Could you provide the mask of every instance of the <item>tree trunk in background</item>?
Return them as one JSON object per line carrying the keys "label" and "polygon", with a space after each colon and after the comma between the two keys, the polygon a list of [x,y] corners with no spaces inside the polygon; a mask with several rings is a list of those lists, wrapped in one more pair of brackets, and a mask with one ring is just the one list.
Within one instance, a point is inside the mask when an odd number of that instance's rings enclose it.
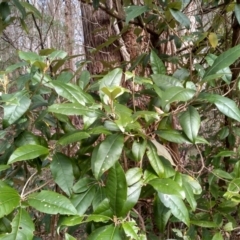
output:
{"label": "tree trunk in background", "polygon": [[85,46],[86,58],[92,62],[88,64],[88,69],[92,75],[98,74],[109,69],[113,67],[118,66],[121,61],[122,60],[117,41],[110,45],[99,50],[94,52],[95,48],[104,43],[112,36],[116,36],[112,25],[110,21],[110,17],[105,12],[100,9],[96,10],[89,4],[81,3],[81,6],[83,22],[84,42]]}
{"label": "tree trunk in background", "polygon": [[[74,38],[73,40],[74,34],[74,29],[73,31],[74,25],[73,27],[72,12],[72,1],[70,0],[65,0],[65,24],[66,28],[65,33],[65,48],[69,56],[72,56],[73,54],[73,44]],[[73,70],[73,64],[71,59],[66,63],[66,67],[72,70]]]}

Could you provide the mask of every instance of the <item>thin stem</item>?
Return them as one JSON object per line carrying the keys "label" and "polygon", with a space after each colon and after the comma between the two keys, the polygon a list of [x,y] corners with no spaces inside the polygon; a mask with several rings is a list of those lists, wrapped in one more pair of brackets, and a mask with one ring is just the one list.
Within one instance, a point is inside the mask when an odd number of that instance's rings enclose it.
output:
{"label": "thin stem", "polygon": [[21,198],[23,198],[24,194],[24,192],[28,184],[37,173],[38,172],[36,172],[32,174],[27,181],[24,186],[21,193]]}
{"label": "thin stem", "polygon": [[52,180],[48,180],[47,182],[36,188],[31,190],[25,194],[23,195],[21,195],[23,199],[28,195],[40,189],[49,184]]}

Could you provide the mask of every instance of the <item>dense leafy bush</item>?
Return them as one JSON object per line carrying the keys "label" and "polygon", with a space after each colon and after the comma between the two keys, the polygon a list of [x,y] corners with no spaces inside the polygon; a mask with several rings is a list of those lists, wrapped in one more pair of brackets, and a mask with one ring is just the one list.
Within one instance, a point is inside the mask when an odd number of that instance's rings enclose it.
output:
{"label": "dense leafy bush", "polygon": [[[193,82],[166,75],[164,64],[152,50],[150,57],[150,63],[153,73],[149,78],[143,78],[130,72],[123,73],[119,68],[113,70],[97,81],[91,82],[87,70],[83,71],[76,84],[71,83],[72,75],[65,72],[57,73],[57,70],[66,59],[66,52],[49,49],[37,54],[29,52],[18,52],[21,62],[9,67],[1,76],[6,83],[5,93],[1,95],[4,111],[1,134],[1,190],[0,195],[1,231],[6,233],[1,234],[1,239],[32,239],[34,234],[34,225],[37,224],[36,212],[44,213],[48,216],[59,215],[57,228],[61,233],[65,228],[87,223],[88,239],[123,239],[127,238],[138,239],[146,239],[146,233],[152,239],[159,234],[165,238],[175,233],[178,238],[195,239],[202,228],[202,239],[222,239],[225,233],[234,229],[238,222],[231,214],[238,214],[236,207],[239,201],[239,163],[236,152],[224,150],[221,145],[212,145],[209,152],[209,142],[198,134],[206,106],[213,104],[219,111],[233,120],[240,121],[240,111],[231,99],[207,91],[201,85],[197,88]],[[212,66],[208,67],[199,82],[205,83],[221,69],[228,67],[240,54],[240,46],[225,52],[216,58]],[[169,143],[186,144],[192,144],[199,151],[195,160],[188,160],[190,164],[177,162],[177,158],[172,157],[168,150]],[[16,86],[8,85],[8,73],[22,67],[26,68],[26,73],[18,78]],[[123,82],[140,85],[143,90],[136,92],[122,87]],[[222,159],[227,157],[234,164],[229,173],[224,170]],[[219,133],[219,141],[229,136],[229,129],[225,127]],[[172,129],[172,118],[178,118],[180,130]],[[48,74],[50,63],[56,73],[53,77]],[[66,239],[74,239],[65,230]],[[172,233],[166,233],[167,226],[171,226]],[[140,109],[145,100],[145,109]],[[8,93],[9,87],[14,89]]]}
{"label": "dense leafy bush", "polygon": [[[155,49],[147,51],[131,61],[129,71],[124,70],[127,64],[123,63],[109,71],[93,77],[81,64],[75,73],[64,68],[64,64],[75,56],[67,56],[66,52],[54,49],[43,49],[37,53],[32,52],[18,51],[19,61],[0,72],[1,94],[0,166],[0,239],[6,240],[19,239],[37,239],[50,233],[52,239],[57,233],[61,238],[72,239],[83,229],[89,239],[189,239],[219,240],[234,237],[239,227],[240,178],[239,143],[240,130],[239,90],[239,81],[232,77],[232,65],[240,56],[240,45],[233,47],[220,54],[204,50],[207,46],[204,41],[209,41],[211,51],[218,46],[217,35],[213,32],[205,32],[203,27],[201,32],[189,34],[189,41],[202,49],[204,53],[195,52],[191,63],[186,63],[184,54],[179,57],[165,56],[165,63]],[[164,3],[162,9],[148,1],[145,6],[131,6],[126,9],[125,24],[138,24],[132,20],[143,15],[143,28],[155,36],[157,32],[153,32],[153,27],[162,32],[169,19],[169,29],[174,30],[176,24],[189,28],[190,22],[186,15],[182,13],[183,3]],[[5,0],[1,5],[1,31],[17,20],[25,27],[24,21],[28,14],[25,9],[36,15],[41,14],[28,3],[20,5],[19,1],[8,1],[21,13],[19,18],[11,18],[10,5]],[[95,51],[99,51],[121,37],[121,33],[113,39],[110,38]],[[166,62],[178,63],[177,69],[169,74],[166,68]],[[140,75],[138,68],[146,68],[145,76]],[[236,4],[235,13],[239,15],[239,4]],[[95,9],[102,2],[93,1]],[[172,36],[177,46],[178,35]],[[164,20],[159,23],[156,13]]]}

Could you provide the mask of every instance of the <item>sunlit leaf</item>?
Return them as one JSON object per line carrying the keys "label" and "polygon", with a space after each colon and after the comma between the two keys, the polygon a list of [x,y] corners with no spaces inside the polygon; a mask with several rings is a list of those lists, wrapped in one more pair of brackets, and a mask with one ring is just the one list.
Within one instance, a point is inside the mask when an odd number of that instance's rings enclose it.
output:
{"label": "sunlit leaf", "polygon": [[122,226],[124,231],[126,235],[132,239],[139,240],[140,240],[139,236],[138,235],[139,227],[137,227],[137,225],[135,221],[129,221],[122,223]]}
{"label": "sunlit leaf", "polygon": [[166,106],[174,102],[181,102],[181,101],[185,102],[193,98],[195,91],[191,89],[187,89],[180,87],[172,87],[163,92],[162,99],[162,106],[164,110]]}
{"label": "sunlit leaf", "polygon": [[25,92],[21,91],[23,92],[17,92],[10,101],[3,105],[4,111],[4,113],[3,122],[5,126],[9,126],[9,125],[14,123],[23,116],[24,113],[28,110],[31,103],[31,100],[26,96]]}
{"label": "sunlit leaf", "polygon": [[77,211],[71,202],[68,198],[58,193],[50,191],[42,190],[41,192],[35,193],[32,194],[27,197],[28,204],[32,207],[41,212],[51,214],[55,214],[72,215],[76,215]]}
{"label": "sunlit leaf", "polygon": [[182,188],[183,187],[180,187],[178,183],[171,179],[162,178],[160,179],[154,179],[148,182],[157,192],[171,195],[175,195],[183,199],[185,198],[185,193]]}
{"label": "sunlit leaf", "polygon": [[170,208],[173,215],[178,219],[183,222],[188,226],[190,225],[189,213],[182,199],[174,195],[170,195],[159,193],[158,194],[158,195],[161,201],[166,207]]}
{"label": "sunlit leaf", "polygon": [[216,60],[214,62],[212,66],[208,68],[204,75],[203,80],[208,76],[215,74],[220,70],[225,68],[229,66],[237,60],[240,56],[240,45],[238,45],[234,47],[229,49],[218,56]]}
{"label": "sunlit leaf", "polygon": [[102,112],[100,110],[85,106],[81,105],[78,103],[64,103],[60,104],[55,104],[51,105],[48,109],[49,112],[58,113],[65,115],[78,115],[92,117],[101,116],[102,114]]}
{"label": "sunlit leaf", "polygon": [[28,240],[32,240],[34,235],[33,233],[35,229],[34,224],[31,218],[26,210],[22,208],[19,208],[17,213],[12,221],[11,226],[12,224],[12,229],[11,233],[3,234],[5,235],[0,235],[0,239],[3,240],[17,240],[21,239]]}
{"label": "sunlit leaf", "polygon": [[213,48],[216,48],[218,44],[218,38],[216,34],[217,33],[211,32],[208,37],[209,41],[209,42]]}
{"label": "sunlit leaf", "polygon": [[10,187],[6,184],[1,181],[0,184],[0,203],[1,201],[0,208],[0,218],[1,218],[6,215],[7,215],[12,212],[15,208],[19,206],[20,202],[20,196],[16,190]]}
{"label": "sunlit leaf", "polygon": [[93,173],[96,179],[99,179],[103,173],[112,167],[116,162],[119,158],[122,152],[123,144],[123,140],[124,142],[123,136],[118,134],[112,134],[114,135],[107,136],[105,140],[101,143],[99,147],[94,149],[91,160],[92,168]]}

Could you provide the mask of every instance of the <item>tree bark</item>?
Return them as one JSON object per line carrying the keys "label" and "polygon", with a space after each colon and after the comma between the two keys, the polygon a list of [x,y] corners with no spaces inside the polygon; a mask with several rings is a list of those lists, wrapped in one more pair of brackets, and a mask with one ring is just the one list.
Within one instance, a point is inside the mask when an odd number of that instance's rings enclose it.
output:
{"label": "tree bark", "polygon": [[[65,24],[66,28],[65,33],[65,48],[68,53],[69,56],[72,56],[73,54],[73,46],[74,38],[73,40],[74,34],[73,29],[72,12],[72,1],[70,0],[65,0]],[[73,70],[73,64],[71,59],[66,63],[66,67]]]}
{"label": "tree bark", "polygon": [[122,59],[119,46],[117,40],[107,46],[100,49],[96,50],[97,47],[107,42],[110,37],[115,37],[116,35],[112,24],[109,15],[104,12],[102,9],[94,10],[93,6],[85,3],[81,3],[82,16],[83,20],[84,41],[85,45],[86,58],[91,61],[87,67],[91,74],[95,75],[112,68],[116,66],[119,66]]}

